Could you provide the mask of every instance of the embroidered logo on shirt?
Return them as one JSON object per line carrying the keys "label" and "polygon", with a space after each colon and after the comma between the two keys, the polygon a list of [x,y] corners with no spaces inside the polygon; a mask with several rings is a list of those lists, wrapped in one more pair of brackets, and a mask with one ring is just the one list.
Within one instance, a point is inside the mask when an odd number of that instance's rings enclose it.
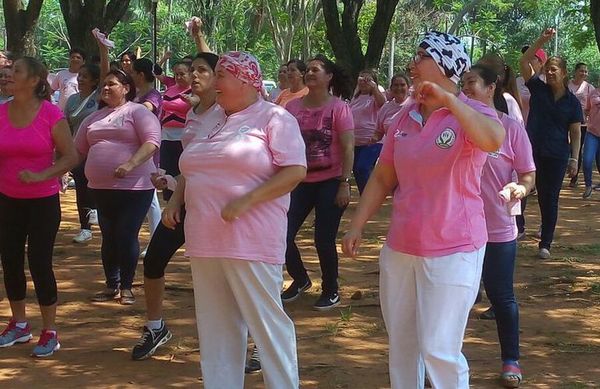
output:
{"label": "embroidered logo on shirt", "polygon": [[407,133],[397,128],[394,134],[395,139],[396,138],[405,137],[408,135]]}
{"label": "embroidered logo on shirt", "polygon": [[500,150],[498,150],[494,152],[488,152],[488,156],[492,158],[498,159],[500,155]]}
{"label": "embroidered logo on shirt", "polygon": [[249,126],[245,125],[243,126],[238,129],[238,133],[241,135],[246,133],[252,129]]}
{"label": "embroidered logo on shirt", "polygon": [[443,149],[447,149],[451,147],[455,143],[456,137],[454,130],[450,128],[446,128],[437,138],[435,142],[437,146]]}

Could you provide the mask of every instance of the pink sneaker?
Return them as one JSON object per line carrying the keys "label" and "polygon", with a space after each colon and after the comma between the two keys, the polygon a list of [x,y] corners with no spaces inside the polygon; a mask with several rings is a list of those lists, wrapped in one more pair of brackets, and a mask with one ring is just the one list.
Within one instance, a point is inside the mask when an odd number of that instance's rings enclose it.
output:
{"label": "pink sneaker", "polygon": [[15,319],[11,319],[8,325],[4,331],[0,335],[0,348],[8,347],[12,346],[17,343],[26,343],[30,341],[32,337],[29,324],[27,324],[25,328],[21,329],[22,328],[17,327]]}

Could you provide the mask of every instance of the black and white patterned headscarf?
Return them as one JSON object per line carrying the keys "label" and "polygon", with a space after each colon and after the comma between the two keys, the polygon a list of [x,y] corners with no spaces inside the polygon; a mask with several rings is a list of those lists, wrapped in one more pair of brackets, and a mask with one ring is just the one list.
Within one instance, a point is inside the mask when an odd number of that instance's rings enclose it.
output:
{"label": "black and white patterned headscarf", "polygon": [[459,82],[462,75],[470,69],[471,62],[465,48],[460,39],[452,35],[446,33],[435,31],[426,32],[424,39],[418,46],[422,48],[430,55],[440,68],[445,76],[455,83]]}

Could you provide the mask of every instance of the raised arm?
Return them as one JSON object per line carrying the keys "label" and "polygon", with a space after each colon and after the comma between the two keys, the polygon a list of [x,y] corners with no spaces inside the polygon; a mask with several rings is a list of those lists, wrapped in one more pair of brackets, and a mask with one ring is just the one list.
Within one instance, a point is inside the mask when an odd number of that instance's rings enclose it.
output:
{"label": "raised arm", "polygon": [[212,52],[210,48],[204,39],[204,35],[202,29],[203,23],[201,19],[195,16],[192,20],[192,26],[191,30],[193,38],[195,42],[198,53],[207,52]]}
{"label": "raised arm", "polygon": [[549,28],[542,32],[542,33],[538,38],[527,50],[521,57],[519,62],[521,74],[526,83],[535,74],[534,69],[532,63],[535,59],[535,55],[537,51],[543,47],[548,41],[550,41],[555,34],[555,29]]}

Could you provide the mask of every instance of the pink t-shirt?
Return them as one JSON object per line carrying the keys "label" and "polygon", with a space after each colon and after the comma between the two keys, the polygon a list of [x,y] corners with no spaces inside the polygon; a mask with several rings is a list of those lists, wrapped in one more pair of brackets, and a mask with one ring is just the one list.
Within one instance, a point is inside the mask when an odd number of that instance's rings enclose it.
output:
{"label": "pink t-shirt", "polygon": [[59,92],[59,96],[58,105],[62,111],[64,110],[67,101],[70,96],[79,92],[77,78],[79,73],[73,73],[68,70],[69,69],[65,69],[60,71],[51,77],[49,75],[49,82],[52,89]]}
{"label": "pink t-shirt", "polygon": [[481,195],[483,199],[489,242],[508,242],[517,238],[517,229],[514,216],[510,215],[506,203],[498,194],[506,184],[515,181],[515,173],[521,174],[531,172],[536,170],[532,152],[532,148],[526,130],[522,124],[504,114],[500,114],[500,119],[506,131],[505,140],[498,151],[488,153],[487,160],[484,166],[481,181]]}
{"label": "pink t-shirt", "polygon": [[577,85],[571,79],[568,84],[569,89],[577,98],[581,104],[582,110],[584,113],[584,119],[586,118],[585,111],[586,113],[588,102],[587,104],[588,98],[592,91],[595,89],[593,85],[584,80],[581,84]]}
{"label": "pink t-shirt", "polygon": [[308,168],[308,172],[304,182],[318,182],[342,176],[343,152],[340,140],[342,133],[352,131],[354,127],[352,115],[348,104],[336,97],[332,97],[323,107],[309,108],[303,106],[303,99],[292,100],[286,105],[286,109],[297,119],[306,148],[306,157]]}
{"label": "pink t-shirt", "polygon": [[[484,246],[487,240],[487,234],[482,200],[480,196],[480,182],[482,169],[487,155],[470,141],[454,116],[444,107],[433,112],[423,127],[418,103],[410,102],[405,105],[394,122],[390,125],[379,160],[394,167],[399,184],[394,193],[390,228],[387,238],[387,245],[393,250],[417,256],[436,257],[462,252],[472,252]],[[485,115],[498,121],[495,110],[477,101],[469,99],[461,93],[460,100]]]}
{"label": "pink t-shirt", "polygon": [[237,113],[227,116],[223,113],[219,120],[211,119],[217,123],[205,123],[209,131],[204,131],[193,138],[184,150],[180,159],[180,169],[186,180],[185,198],[186,210],[185,228],[187,256],[201,258],[229,258],[278,264],[284,264],[285,258],[287,223],[287,213],[289,206],[289,194],[257,205],[232,222],[223,221],[221,211],[229,202],[246,194],[263,184],[279,171],[279,167],[297,165],[306,166],[304,143],[296,120],[283,108],[260,99],[256,103]]}
{"label": "pink t-shirt", "polygon": [[366,94],[361,94],[350,101],[350,106],[353,116],[355,128],[355,145],[358,146],[370,144],[369,142],[376,129],[377,116],[379,109],[373,96]]}
{"label": "pink t-shirt", "polygon": [[396,116],[400,111],[403,105],[408,102],[410,98],[408,98],[401,103],[399,103],[393,98],[383,105],[378,112],[377,116],[376,125],[376,132],[380,134],[385,135],[387,132],[389,125],[392,123]]}
{"label": "pink t-shirt", "polygon": [[225,116],[222,109],[218,104],[214,103],[210,108],[200,114],[196,114],[193,109],[189,110],[186,117],[186,122],[181,141],[184,148],[192,141],[194,137],[200,134],[200,136],[206,136],[211,129],[214,128],[215,124]]}
{"label": "pink t-shirt", "polygon": [[600,138],[600,87],[592,91],[589,96],[587,103],[588,103],[589,115],[588,126],[587,131]]}
{"label": "pink t-shirt", "polygon": [[60,187],[57,177],[42,182],[34,183],[23,183],[19,177],[19,173],[24,170],[29,170],[33,172],[41,172],[52,166],[54,159],[55,145],[52,135],[52,128],[64,117],[60,108],[45,100],[41,104],[37,115],[28,127],[16,128],[11,125],[8,116],[8,108],[10,103],[0,105],[0,173],[3,177],[0,181],[0,193],[10,197],[27,199],[48,197],[58,193]]}
{"label": "pink t-shirt", "polygon": [[130,159],[145,142],[160,147],[160,124],[155,115],[142,105],[131,102],[128,102],[116,108],[105,107],[87,117],[82,123],[75,138],[75,144],[79,152],[87,156],[85,174],[88,179],[88,186],[93,189],[145,190],[154,188],[150,179],[150,174],[156,172],[156,166],[151,158],[133,170],[123,178],[118,178],[114,176],[115,169]]}
{"label": "pink t-shirt", "polygon": [[514,97],[508,92],[504,92],[503,95],[507,104],[508,110],[508,116],[513,119],[520,123],[524,127],[525,125],[524,118],[518,103]]}
{"label": "pink t-shirt", "polygon": [[187,112],[190,110],[190,104],[182,98],[182,95],[191,93],[190,87],[182,87],[178,85],[174,85],[165,91],[163,95],[161,115],[161,124],[163,128],[162,135],[162,140],[177,141],[181,140],[181,138],[185,124]]}

